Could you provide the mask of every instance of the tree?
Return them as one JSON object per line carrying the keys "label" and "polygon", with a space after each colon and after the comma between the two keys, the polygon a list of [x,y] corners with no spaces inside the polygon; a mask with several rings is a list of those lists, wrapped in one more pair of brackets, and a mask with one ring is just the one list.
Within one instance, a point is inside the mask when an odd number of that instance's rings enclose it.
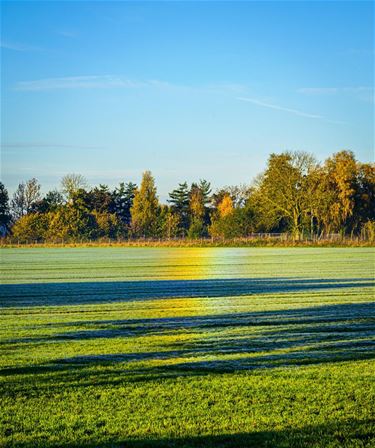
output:
{"label": "tree", "polygon": [[18,219],[12,228],[13,237],[17,239],[21,242],[28,242],[41,241],[45,240],[48,230],[50,217],[48,213],[30,213],[25,215],[24,215]]}
{"label": "tree", "polygon": [[156,229],[156,224],[158,212],[158,201],[157,192],[154,179],[150,171],[143,172],[142,180],[140,188],[136,191],[131,211],[131,225],[133,233],[138,236],[150,237],[154,236]]}
{"label": "tree", "polygon": [[311,208],[308,185],[309,177],[309,173],[315,168],[316,163],[313,157],[309,154],[302,152],[287,152],[278,155],[273,153],[269,158],[267,169],[259,179],[254,192],[254,196],[255,204],[263,222],[267,226],[271,228],[276,224],[280,224],[284,221],[292,232],[296,239],[298,238],[303,229],[303,225],[307,215]]}
{"label": "tree", "polygon": [[248,185],[242,184],[238,186],[231,186],[227,187],[227,190],[232,200],[234,208],[238,208],[245,207],[246,204],[249,198],[251,193],[251,189]]}
{"label": "tree", "polygon": [[190,224],[188,235],[190,237],[199,237],[207,235],[207,226],[210,222],[210,210],[208,206],[211,201],[210,195],[211,191],[210,183],[205,180],[200,180],[199,184],[193,183],[190,190],[189,195]]}
{"label": "tree", "polygon": [[100,184],[99,187],[95,187],[88,192],[88,206],[91,211],[96,211],[102,213],[109,212],[112,208],[112,202],[113,200],[112,195],[107,185]]}
{"label": "tree", "polygon": [[190,212],[190,224],[188,232],[188,238],[197,238],[202,237],[205,233],[205,227],[204,223],[205,213],[204,199],[203,194],[197,184],[192,184],[190,192],[190,200],[189,204]]}
{"label": "tree", "polygon": [[214,238],[225,238],[229,239],[232,238],[245,237],[254,231],[254,224],[255,216],[252,209],[249,207],[243,207],[234,209],[229,213],[222,216],[215,214],[212,219],[212,223],[209,227],[209,234]]}
{"label": "tree", "polygon": [[66,199],[71,200],[72,197],[74,193],[75,193],[80,189],[85,189],[88,187],[88,183],[86,179],[83,175],[71,173],[64,176],[61,181],[61,187],[63,194],[68,198]]}
{"label": "tree", "polygon": [[218,189],[211,197],[211,203],[213,208],[217,209],[218,206],[222,201],[225,196],[229,196],[232,202],[234,208],[244,207],[249,197],[251,191],[249,186],[243,185],[238,186],[228,186]]}
{"label": "tree", "polygon": [[97,236],[102,237],[116,238],[123,233],[123,225],[117,215],[106,212],[99,212],[95,210],[92,214],[95,218],[98,227]]}
{"label": "tree", "polygon": [[241,207],[234,208],[232,199],[228,192],[222,196],[221,202],[218,203],[216,211],[212,214],[211,223],[209,230],[210,235],[215,238],[233,238],[246,236],[254,230],[254,215],[253,211],[249,205]]}
{"label": "tree", "polygon": [[126,226],[130,226],[131,220],[131,210],[133,203],[134,197],[137,190],[137,185],[131,182],[124,184],[126,183],[121,182],[118,187],[112,193],[112,198],[110,212],[116,214],[119,218]]}
{"label": "tree", "polygon": [[8,227],[10,223],[11,219],[9,204],[9,197],[8,192],[5,186],[1,181],[0,183],[0,229],[1,227],[0,233],[3,235],[7,233]]}
{"label": "tree", "polygon": [[[222,238],[233,238],[255,232],[280,232],[291,231],[296,238],[308,234],[312,236],[328,234],[332,232],[349,233],[373,238],[375,225],[375,165],[371,163],[358,163],[352,151],[341,151],[329,157],[323,164],[318,164],[311,155],[303,152],[287,152],[270,155],[266,169],[256,180],[251,187],[244,185],[223,187],[212,195],[209,181],[203,180],[191,184],[190,189],[185,181],[169,194],[168,205],[159,205],[154,178],[149,171],[144,172],[139,190],[132,182],[122,183],[112,191],[105,185],[98,185],[87,191],[85,178],[78,174],[69,174],[63,178],[62,185],[68,202],[58,190],[51,190],[41,199],[39,182],[34,178],[19,184],[9,207],[8,193],[4,185],[0,182],[0,235],[5,235],[10,222],[16,222],[15,231],[19,238],[23,231],[28,239],[40,239],[44,231],[49,238],[74,240],[131,235],[145,237],[171,238],[180,235],[197,238],[209,235]],[[42,226],[47,222],[38,215],[48,215],[48,229]],[[30,214],[37,215],[22,219]]]}
{"label": "tree", "polygon": [[73,192],[72,193],[69,202],[67,203],[73,205],[77,208],[81,208],[91,212],[92,210],[92,198],[90,192],[82,188],[79,188],[79,189]]}
{"label": "tree", "polygon": [[26,199],[25,192],[26,184],[23,182],[21,182],[14,193],[13,196],[11,203],[11,208],[12,214],[15,220],[17,220],[27,213]]}
{"label": "tree", "polygon": [[345,232],[345,228],[347,224],[347,220],[352,216],[355,204],[355,195],[357,187],[357,164],[354,155],[351,151],[342,151],[335,154],[325,162],[325,167],[327,178],[328,188],[333,194],[334,200],[332,200],[329,209],[329,220],[335,230]]}
{"label": "tree", "polygon": [[59,191],[55,189],[48,192],[45,197],[38,201],[33,204],[31,208],[31,212],[36,213],[46,213],[55,211],[64,204],[64,197]]}
{"label": "tree", "polygon": [[195,183],[192,183],[189,194],[189,201],[190,211],[192,218],[204,219],[209,216],[209,205],[211,201],[210,195],[211,191],[210,183],[205,180],[200,180],[199,184]]}
{"label": "tree", "polygon": [[98,235],[98,225],[94,215],[85,207],[78,202],[74,203],[69,203],[62,207],[54,213],[51,214],[50,224],[47,234],[47,238],[53,240],[76,241],[82,239],[95,239]]}
{"label": "tree", "polygon": [[219,216],[222,218],[233,213],[233,202],[230,196],[227,193],[227,196],[226,194],[218,205],[217,209],[218,209]]}
{"label": "tree", "polygon": [[195,217],[193,217],[188,231],[188,238],[193,239],[201,238],[202,237],[206,235],[207,228],[204,225],[203,220]]}
{"label": "tree", "polygon": [[204,205],[206,206],[210,203],[211,185],[207,180],[203,179],[202,181],[202,178],[199,182],[198,186],[201,192],[202,192],[203,200]]}
{"label": "tree", "polygon": [[190,201],[189,196],[189,190],[188,186],[186,182],[179,184],[178,188],[172,191],[169,195],[170,199],[168,201],[171,205],[173,213],[177,215],[179,219],[179,226],[182,232],[185,233],[189,226],[189,205]]}
{"label": "tree", "polygon": [[172,211],[171,207],[164,205],[160,205],[158,213],[158,226],[157,235],[162,238],[166,238],[168,239],[173,238],[179,235],[180,228],[179,226],[180,222],[180,218],[176,213]]}
{"label": "tree", "polygon": [[12,214],[16,220],[23,216],[31,211],[33,206],[40,198],[40,192],[41,186],[36,178],[32,178],[26,182],[21,182],[18,187],[13,196],[11,204]]}
{"label": "tree", "polygon": [[180,219],[178,215],[174,213],[173,213],[169,208],[165,218],[163,230],[163,236],[169,239],[173,238],[178,236],[179,230]]}
{"label": "tree", "polygon": [[360,228],[364,226],[368,222],[375,222],[375,164],[365,163],[357,163],[356,189],[354,203],[355,203],[352,215],[352,227],[358,232]]}
{"label": "tree", "polygon": [[205,205],[203,193],[201,189],[199,188],[198,184],[193,183],[190,190],[190,199],[189,204],[190,212],[192,219],[199,220],[203,221],[205,213]]}

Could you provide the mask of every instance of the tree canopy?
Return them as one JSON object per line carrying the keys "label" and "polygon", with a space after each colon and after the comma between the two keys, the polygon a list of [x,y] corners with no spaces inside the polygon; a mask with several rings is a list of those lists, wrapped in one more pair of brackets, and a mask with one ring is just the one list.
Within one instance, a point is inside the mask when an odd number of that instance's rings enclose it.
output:
{"label": "tree canopy", "polygon": [[101,184],[90,189],[84,177],[78,174],[64,176],[60,190],[52,190],[42,196],[40,183],[34,178],[19,184],[10,201],[6,187],[0,182],[0,222],[2,233],[8,232],[20,241],[34,240],[43,241],[65,240],[70,241],[104,238],[172,238],[184,236],[195,238],[210,236],[214,238],[226,238],[245,237],[255,232],[289,232],[297,239],[304,235],[319,236],[331,233],[375,235],[375,164],[358,162],[351,151],[342,151],[332,155],[322,163],[318,163],[312,155],[304,152],[286,152],[270,155],[265,169],[252,184],[222,187],[213,192],[208,180],[200,180],[189,185],[185,180],[169,193],[168,204],[160,204],[155,180],[150,171],[144,171],[139,188],[132,182],[122,182],[112,190],[106,185]]}

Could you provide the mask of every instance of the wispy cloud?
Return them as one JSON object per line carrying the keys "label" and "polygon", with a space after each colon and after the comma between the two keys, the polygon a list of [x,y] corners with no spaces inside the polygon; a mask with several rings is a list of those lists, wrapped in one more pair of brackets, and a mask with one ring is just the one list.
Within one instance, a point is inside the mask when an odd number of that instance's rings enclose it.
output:
{"label": "wispy cloud", "polygon": [[247,89],[246,86],[238,84],[213,84],[198,86],[179,84],[154,79],[138,80],[131,79],[121,75],[116,75],[111,74],[107,75],[85,75],[64,77],[48,78],[33,80],[21,81],[15,84],[13,88],[18,91],[41,91],[71,89],[112,89],[153,88],[160,90],[166,90],[173,91],[173,90],[212,94],[212,93],[221,94],[225,93],[238,94],[245,93]]}
{"label": "wispy cloud", "polygon": [[11,143],[1,143],[1,149],[4,150],[11,151],[19,149],[33,150],[33,149],[37,150],[42,149],[75,149],[86,150],[103,149],[103,147],[92,145],[68,144],[57,143],[47,142],[15,142]]}
{"label": "wispy cloud", "polygon": [[148,85],[148,83],[137,81],[133,81],[122,77],[111,75],[102,75],[98,76],[95,75],[91,76],[76,76],[68,77],[48,78],[36,80],[18,82],[15,86],[15,90],[24,91],[40,91],[66,89],[81,89],[104,88],[136,88]]}
{"label": "wispy cloud", "polygon": [[5,41],[2,40],[0,43],[0,47],[4,49],[22,52],[35,51],[40,51],[43,49],[42,48],[25,44],[15,42]]}
{"label": "wispy cloud", "polygon": [[351,96],[364,101],[374,102],[374,88],[367,86],[357,86],[355,87],[307,87],[298,89],[297,92],[302,94],[309,95],[346,95]]}
{"label": "wispy cloud", "polygon": [[320,115],[309,113],[295,109],[281,106],[261,101],[253,98],[245,97],[237,97],[238,100],[252,103],[253,104],[263,107],[272,109],[289,113],[299,116],[304,117],[316,119],[324,119],[324,117]]}

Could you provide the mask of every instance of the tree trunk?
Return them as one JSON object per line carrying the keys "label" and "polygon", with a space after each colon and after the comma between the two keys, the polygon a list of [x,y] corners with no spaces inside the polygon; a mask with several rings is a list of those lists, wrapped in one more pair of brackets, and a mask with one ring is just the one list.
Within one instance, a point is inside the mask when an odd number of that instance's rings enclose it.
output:
{"label": "tree trunk", "polygon": [[293,212],[293,235],[295,240],[299,240],[300,233],[299,230],[299,216],[297,211],[295,209]]}

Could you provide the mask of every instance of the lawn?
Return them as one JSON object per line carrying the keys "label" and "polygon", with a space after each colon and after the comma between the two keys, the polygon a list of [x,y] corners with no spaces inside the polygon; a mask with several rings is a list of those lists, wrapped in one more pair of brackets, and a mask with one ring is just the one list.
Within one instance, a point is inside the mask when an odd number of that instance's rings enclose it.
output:
{"label": "lawn", "polygon": [[12,447],[270,447],[375,447],[375,353],[374,248],[98,248],[18,248],[1,250],[0,401],[0,445]]}

